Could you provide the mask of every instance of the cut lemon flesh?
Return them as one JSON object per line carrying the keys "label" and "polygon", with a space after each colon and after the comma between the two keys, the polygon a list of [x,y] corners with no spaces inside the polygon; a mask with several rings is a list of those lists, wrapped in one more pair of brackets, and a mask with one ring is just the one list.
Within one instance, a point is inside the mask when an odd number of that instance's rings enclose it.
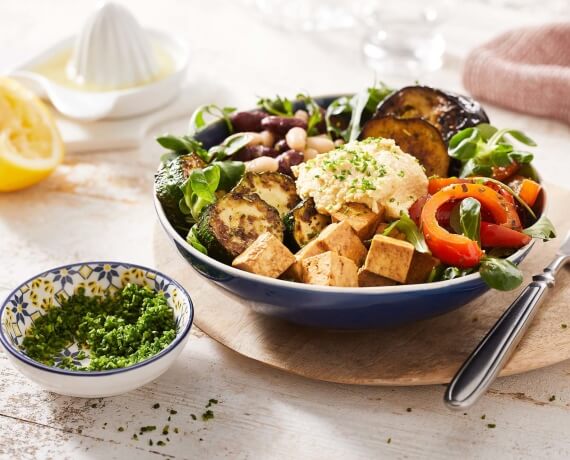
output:
{"label": "cut lemon flesh", "polygon": [[47,177],[63,159],[64,151],[63,143],[54,119],[50,111],[43,102],[30,91],[17,82],[8,78],[0,77],[0,191],[13,191],[25,188],[35,184]]}

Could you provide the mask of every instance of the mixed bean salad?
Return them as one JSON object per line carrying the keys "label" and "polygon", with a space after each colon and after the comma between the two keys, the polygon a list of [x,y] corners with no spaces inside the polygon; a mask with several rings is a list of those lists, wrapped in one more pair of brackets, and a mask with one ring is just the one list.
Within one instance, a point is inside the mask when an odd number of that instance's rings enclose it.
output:
{"label": "mixed bean salad", "polygon": [[[543,197],[541,184],[532,165],[534,141],[519,130],[494,128],[477,100],[420,84],[395,90],[383,84],[377,84],[359,93],[325,102],[302,93],[295,98],[260,98],[256,110],[243,111],[209,104],[196,110],[190,121],[190,133],[182,136],[165,135],[156,139],[168,152],[164,154],[155,179],[155,192],[171,224],[197,251],[251,273],[296,282],[330,286],[371,287],[422,283],[453,279],[478,271],[490,287],[504,290],[513,289],[523,281],[520,270],[506,258],[535,238],[547,240],[556,236],[553,226],[545,215],[540,215]],[[225,127],[226,136],[219,144],[206,148],[199,140],[201,132],[213,123]]]}

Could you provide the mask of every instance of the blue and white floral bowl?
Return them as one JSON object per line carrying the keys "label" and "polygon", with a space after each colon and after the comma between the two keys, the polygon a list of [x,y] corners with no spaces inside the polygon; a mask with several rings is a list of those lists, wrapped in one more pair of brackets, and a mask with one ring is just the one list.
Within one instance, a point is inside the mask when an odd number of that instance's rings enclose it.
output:
{"label": "blue and white floral bowl", "polygon": [[[87,262],[61,266],[39,274],[21,284],[6,299],[0,308],[0,341],[13,365],[26,376],[46,389],[64,395],[82,397],[102,397],[125,393],[148,383],[163,374],[174,362],[188,340],[194,313],[191,299],[182,286],[162,273],[139,265],[117,262]],[[67,298],[80,288],[84,288],[86,295],[103,295],[117,291],[129,283],[144,285],[164,294],[174,312],[177,328],[177,335],[171,344],[155,356],[130,367],[103,371],[75,371],[44,365],[33,360],[24,353],[22,345],[26,329],[52,305],[59,306],[59,297]],[[75,357],[79,350],[74,343],[62,352],[61,357]],[[75,364],[86,364],[85,360]]]}

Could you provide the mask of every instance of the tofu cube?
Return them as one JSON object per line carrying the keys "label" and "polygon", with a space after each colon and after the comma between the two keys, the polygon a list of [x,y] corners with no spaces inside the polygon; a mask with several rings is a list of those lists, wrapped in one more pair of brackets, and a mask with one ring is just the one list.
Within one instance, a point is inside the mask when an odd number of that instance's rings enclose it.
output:
{"label": "tofu cube", "polygon": [[362,266],[358,271],[358,283],[359,287],[369,287],[388,286],[392,286],[397,284],[397,282],[388,278],[378,275],[365,269]]}
{"label": "tofu cube", "polygon": [[295,257],[281,241],[269,232],[265,232],[258,237],[245,251],[233,260],[232,266],[253,273],[273,278],[277,278],[289,268],[295,261]]}
{"label": "tofu cube", "polygon": [[341,256],[334,252],[330,251],[311,257],[307,258],[302,261],[303,275],[303,282],[310,284],[328,286],[351,287],[358,287],[358,282],[357,267],[351,259]]}
{"label": "tofu cube", "polygon": [[379,213],[373,212],[369,207],[361,203],[348,203],[337,211],[331,214],[333,222],[348,222],[354,231],[361,240],[366,240],[372,237],[379,223],[383,219],[384,211],[381,207]]}
{"label": "tofu cube", "polygon": [[372,240],[370,248],[364,264],[364,269],[381,276],[403,283],[405,282],[409,271],[414,252],[414,246],[408,242],[381,235],[375,235]]}
{"label": "tofu cube", "polygon": [[[393,228],[387,236],[404,241],[405,239],[406,241],[406,235],[402,232],[397,229],[398,228]],[[378,225],[376,229],[375,234],[383,234],[383,233],[390,224],[383,222]]]}
{"label": "tofu cube", "polygon": [[294,263],[292,264],[284,274],[284,278],[289,279],[300,282],[302,281],[302,261],[307,258],[320,254],[324,252],[322,245],[315,239],[314,239],[302,248],[294,255],[295,259]]}
{"label": "tofu cube", "polygon": [[415,251],[411,263],[405,283],[408,284],[420,284],[426,282],[432,270],[440,264],[440,260],[429,254]]}
{"label": "tofu cube", "polygon": [[323,252],[328,251],[332,251],[337,253],[341,256],[351,259],[357,266],[361,266],[366,256],[367,251],[360,239],[356,234],[350,224],[346,220],[341,222],[331,224],[323,230],[316,240],[323,250]]}

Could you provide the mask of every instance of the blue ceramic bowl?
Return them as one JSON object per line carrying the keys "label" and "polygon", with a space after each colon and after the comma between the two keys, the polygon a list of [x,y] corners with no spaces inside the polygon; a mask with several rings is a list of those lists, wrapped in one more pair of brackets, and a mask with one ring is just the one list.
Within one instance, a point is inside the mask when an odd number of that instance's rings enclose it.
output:
{"label": "blue ceramic bowl", "polygon": [[[189,296],[182,286],[162,273],[138,265],[116,262],[87,262],[57,267],[37,275],[18,286],[6,299],[0,309],[0,342],[13,365],[26,376],[44,388],[63,395],[92,398],[116,395],[130,391],[155,379],[167,370],[174,362],[187,342],[193,319],[193,306]],[[58,308],[60,296],[68,297],[82,287],[86,294],[99,296],[116,291],[128,283],[145,285],[158,292],[162,292],[173,311],[177,327],[176,337],[167,347],[157,354],[130,367],[101,371],[75,371],[42,364],[29,358],[21,347],[27,328],[33,324],[34,320],[45,313],[46,307]],[[79,361],[76,357],[79,351],[76,343],[62,350],[61,357],[71,357],[76,365],[87,364],[88,358]]]}
{"label": "blue ceramic bowl", "polygon": [[[254,303],[248,303],[255,311],[302,325],[338,329],[364,329],[388,327],[437,316],[456,309],[485,293],[488,288],[478,273],[452,280],[424,284],[387,287],[347,288],[315,286],[265,277],[240,270],[215,260],[194,249],[173,227],[168,220],[160,203],[155,197],[154,202],[160,223],[180,254],[198,273],[222,287]],[[211,125],[199,133],[198,137],[207,148],[220,143],[229,134],[222,122]],[[509,257],[513,263],[518,264],[524,259],[533,246],[532,242]],[[316,99],[321,104],[326,107],[337,95]],[[544,209],[544,197],[541,193],[539,208]]]}

